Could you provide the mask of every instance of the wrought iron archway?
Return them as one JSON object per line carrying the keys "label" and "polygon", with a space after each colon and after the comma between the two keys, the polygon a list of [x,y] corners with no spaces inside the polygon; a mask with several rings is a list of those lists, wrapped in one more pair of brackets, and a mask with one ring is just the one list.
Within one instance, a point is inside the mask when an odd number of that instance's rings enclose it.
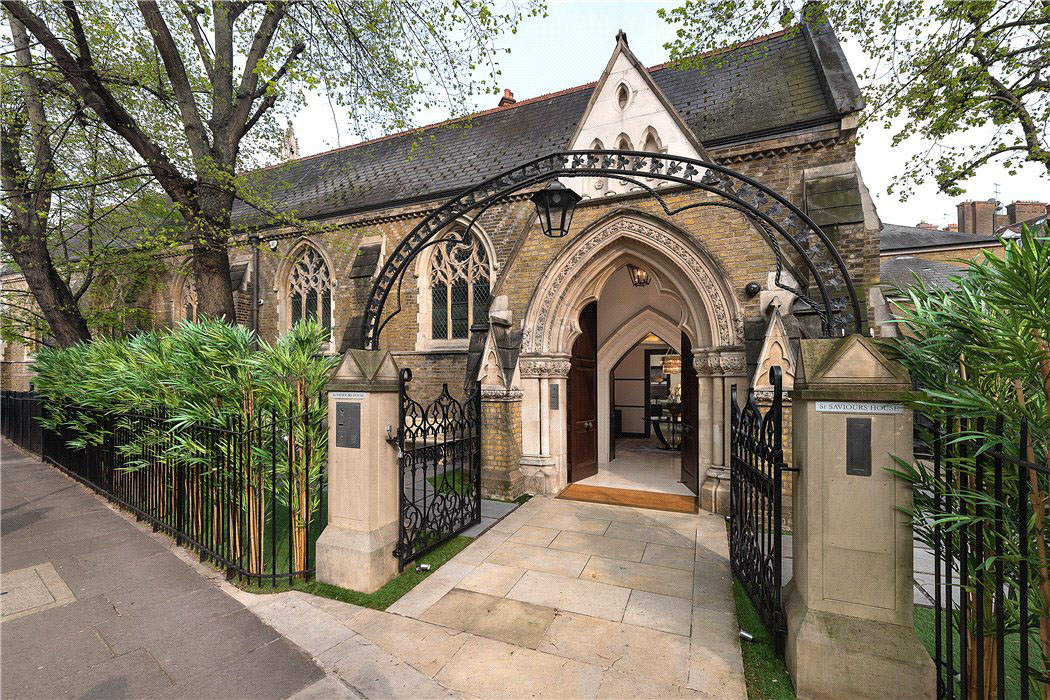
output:
{"label": "wrought iron archway", "polygon": [[[844,261],[826,234],[801,210],[778,193],[750,177],[713,162],[693,158],[637,151],[593,150],[572,150],[553,153],[521,164],[460,193],[434,210],[400,242],[385,263],[370,291],[354,347],[378,350],[380,333],[389,321],[401,311],[400,293],[405,271],[424,249],[440,243],[469,243],[475,223],[483,213],[514,193],[557,178],[605,178],[625,182],[651,194],[669,217],[700,207],[723,207],[743,213],[766,239],[776,258],[775,285],[789,292],[819,316],[823,336],[830,337],[846,332],[845,312],[851,312],[854,333],[861,331],[861,313],[854,285]],[[645,180],[674,183],[717,195],[722,200],[699,202],[672,208],[660,193]],[[782,281],[785,259],[780,240],[789,244],[819,293],[815,300],[801,287],[791,287]],[[464,230],[442,236],[449,226],[469,215],[473,216]],[[397,285],[397,308],[384,316],[385,304]]]}

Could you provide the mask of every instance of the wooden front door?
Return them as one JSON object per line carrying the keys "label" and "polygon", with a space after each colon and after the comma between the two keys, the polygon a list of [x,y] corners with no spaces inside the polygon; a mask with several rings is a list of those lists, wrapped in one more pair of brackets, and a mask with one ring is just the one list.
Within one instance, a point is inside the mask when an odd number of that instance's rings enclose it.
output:
{"label": "wooden front door", "polygon": [[574,482],[596,474],[598,470],[597,389],[597,303],[593,302],[582,310],[579,321],[582,332],[574,343],[571,354],[571,366],[568,379],[567,416],[569,437],[568,441],[569,481]]}
{"label": "wooden front door", "polygon": [[681,482],[694,493],[698,493],[698,439],[699,433],[698,378],[692,360],[692,351],[690,339],[682,332],[681,341],[682,375],[681,373],[682,427],[683,433],[681,447]]}

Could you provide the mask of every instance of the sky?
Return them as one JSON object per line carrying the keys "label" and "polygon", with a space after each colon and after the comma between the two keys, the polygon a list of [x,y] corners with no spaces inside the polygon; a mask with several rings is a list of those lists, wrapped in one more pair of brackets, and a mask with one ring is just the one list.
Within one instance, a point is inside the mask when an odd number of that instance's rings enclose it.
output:
{"label": "sky", "polygon": [[[501,59],[500,89],[508,88],[521,100],[597,80],[611,55],[618,29],[625,30],[632,50],[644,65],[657,65],[669,59],[664,44],[674,38],[674,28],[656,16],[657,8],[673,4],[665,0],[650,2],[635,0],[548,0],[548,17],[524,21],[516,35],[508,35],[502,43],[512,51]],[[886,191],[896,173],[912,154],[927,150],[928,144],[914,140],[895,148],[891,144],[892,132],[875,125],[862,132],[857,159],[863,178],[874,199],[882,222],[914,226],[922,220],[942,226],[956,222],[955,203],[964,199],[987,199],[997,196],[1004,205],[1015,200],[1046,200],[1050,195],[1050,180],[1040,178],[1037,166],[1027,165],[1012,177],[995,165],[987,166],[965,184],[966,196],[954,199],[938,192],[933,184],[919,185],[906,202]],[[337,130],[331,107],[325,99],[312,99],[292,121],[302,155],[310,155],[358,140],[350,137],[347,122],[337,111],[340,126]],[[856,74],[868,65],[866,57],[855,47],[844,41],[845,54]],[[486,109],[496,106],[499,97],[488,95],[476,107]],[[420,124],[443,120],[448,114],[426,114]],[[980,130],[966,138],[981,139]]]}

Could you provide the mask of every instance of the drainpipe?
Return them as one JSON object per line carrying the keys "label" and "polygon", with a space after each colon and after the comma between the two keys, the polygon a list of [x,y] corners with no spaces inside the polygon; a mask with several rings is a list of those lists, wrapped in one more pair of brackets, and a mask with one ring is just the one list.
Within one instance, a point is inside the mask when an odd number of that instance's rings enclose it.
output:
{"label": "drainpipe", "polygon": [[260,238],[257,234],[253,234],[248,238],[252,247],[252,291],[251,314],[251,326],[254,335],[253,342],[253,346],[257,348],[259,331],[258,320],[258,309],[260,301],[259,296],[259,250]]}

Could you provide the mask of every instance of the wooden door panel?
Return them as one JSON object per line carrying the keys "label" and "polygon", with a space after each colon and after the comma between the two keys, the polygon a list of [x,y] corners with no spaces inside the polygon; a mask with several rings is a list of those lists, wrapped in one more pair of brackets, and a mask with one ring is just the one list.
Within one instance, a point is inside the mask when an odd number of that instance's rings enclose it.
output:
{"label": "wooden door panel", "polygon": [[681,446],[681,480],[693,493],[698,493],[698,446],[699,429],[698,378],[693,363],[691,343],[686,334],[681,333],[682,383],[682,412],[683,434]]}
{"label": "wooden door panel", "polygon": [[569,480],[576,481],[598,473],[597,421],[598,417],[597,394],[597,302],[592,302],[580,313],[581,334],[573,344],[568,384]]}

